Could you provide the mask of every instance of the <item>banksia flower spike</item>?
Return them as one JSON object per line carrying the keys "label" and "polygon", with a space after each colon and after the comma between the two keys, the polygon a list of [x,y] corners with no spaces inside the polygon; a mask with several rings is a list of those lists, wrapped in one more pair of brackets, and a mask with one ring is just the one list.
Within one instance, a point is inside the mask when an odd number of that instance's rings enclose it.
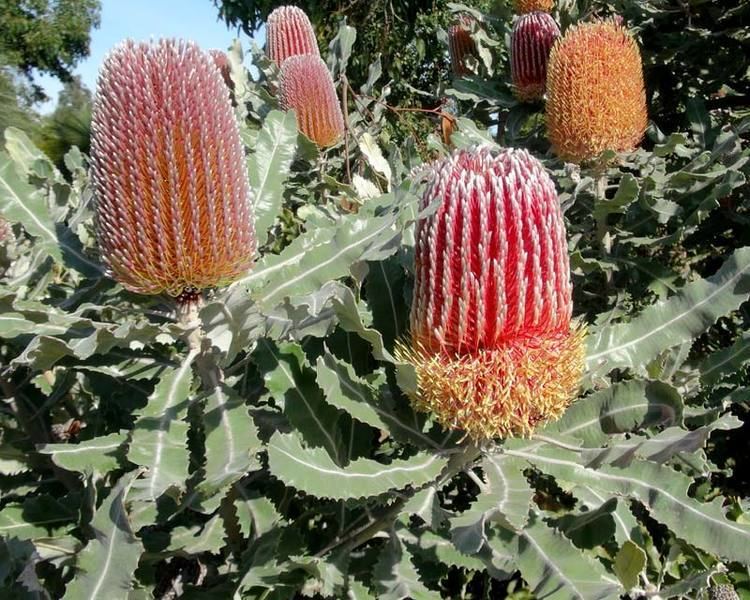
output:
{"label": "banksia flower spike", "polygon": [[547,12],[548,13],[552,11],[554,7],[554,0],[514,0],[513,3],[514,9],[517,14],[521,15],[537,11]]}
{"label": "banksia flower spike", "polygon": [[319,56],[319,51],[314,31],[308,17],[303,10],[294,6],[279,6],[270,13],[267,22],[267,55],[280,67],[287,58],[298,55],[312,55]]}
{"label": "banksia flower spike", "polygon": [[210,56],[188,41],[163,40],[149,43],[123,42],[107,57],[99,75],[92,119],[92,179],[95,193],[97,236],[101,255],[109,274],[131,291],[147,294],[167,293],[175,296],[229,283],[245,273],[252,264],[255,244],[251,198],[243,149],[226,85]]}
{"label": "banksia flower spike", "polygon": [[550,51],[555,41],[560,36],[560,31],[552,16],[547,13],[538,11],[523,15],[516,20],[511,35],[511,73],[514,92],[520,101],[524,102],[540,100],[544,94],[546,82],[547,63]]}
{"label": "banksia flower spike", "polygon": [[416,225],[416,276],[411,313],[411,340],[397,348],[398,358],[415,366],[419,390],[412,400],[417,409],[431,412],[444,427],[463,429],[474,440],[530,434],[540,421],[559,417],[577,392],[584,361],[583,329],[571,321],[572,297],[565,227],[554,186],[541,164],[524,150],[504,149],[497,153],[487,147],[458,150],[432,166],[421,208],[437,204],[436,211]]}
{"label": "banksia flower spike", "polygon": [[555,152],[563,159],[569,162],[579,163],[593,160],[606,150],[621,152],[631,151],[640,143],[647,125],[647,111],[641,57],[636,41],[621,25],[612,20],[582,24],[571,28],[553,46],[548,63],[546,117],[549,138]]}
{"label": "banksia flower spike", "polygon": [[448,28],[449,52],[453,74],[459,77],[470,74],[471,72],[466,63],[469,57],[477,58],[477,52],[476,45],[471,35],[471,28],[476,19],[462,14],[456,22]]}
{"label": "banksia flower spike", "polygon": [[309,55],[293,56],[283,62],[279,77],[279,97],[281,106],[285,110],[295,109],[299,128],[308,138],[322,147],[332,146],[340,139],[344,131],[344,122],[342,112],[335,89],[332,77],[325,63],[319,56]]}

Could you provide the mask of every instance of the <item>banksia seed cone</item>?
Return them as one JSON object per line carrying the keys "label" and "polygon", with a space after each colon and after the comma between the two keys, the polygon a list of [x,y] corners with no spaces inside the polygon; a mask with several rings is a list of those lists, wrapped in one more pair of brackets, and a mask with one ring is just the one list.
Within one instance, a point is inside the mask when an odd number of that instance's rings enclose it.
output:
{"label": "banksia seed cone", "polygon": [[279,77],[279,97],[281,106],[285,110],[295,109],[299,128],[309,138],[321,147],[331,146],[340,139],[344,131],[344,122],[342,112],[331,75],[325,63],[319,56],[308,55],[292,56],[283,62]]}
{"label": "banksia seed cone", "polygon": [[461,77],[467,75],[471,72],[466,63],[468,57],[477,57],[477,52],[476,45],[471,35],[472,24],[476,21],[471,16],[461,15],[455,24],[450,26],[448,30],[449,50],[451,65],[454,75]]}
{"label": "banksia seed cone", "polygon": [[230,283],[251,267],[255,246],[251,199],[243,149],[227,88],[211,57],[191,42],[163,40],[149,43],[124,42],[107,57],[99,75],[92,119],[92,178],[96,200],[97,237],[102,257],[110,275],[131,291],[148,294],[168,293],[172,295]]}
{"label": "banksia seed cone", "polygon": [[416,409],[431,411],[442,425],[462,429],[475,440],[518,434],[529,435],[541,420],[559,417],[576,393],[584,363],[583,329],[571,323],[572,303],[566,233],[554,185],[539,162],[523,150],[504,149],[497,154],[487,147],[459,150],[432,166],[427,190],[422,199],[421,209],[437,203],[437,211],[418,223],[416,238],[416,277],[411,314],[411,341],[398,347],[398,358],[415,366],[419,390],[413,399]]}
{"label": "banksia seed cone", "polygon": [[523,15],[516,20],[511,35],[511,74],[515,95],[523,102],[539,100],[543,97],[546,83],[547,62],[551,48],[555,41],[560,36],[560,31],[552,16],[547,13],[539,11]]}
{"label": "banksia seed cone", "polygon": [[514,0],[513,4],[515,12],[520,15],[537,11],[548,12],[548,13],[552,11],[554,6],[554,0]]}
{"label": "banksia seed cone", "polygon": [[273,10],[270,14],[267,21],[267,55],[280,67],[286,59],[292,56],[309,54],[319,56],[319,51],[314,31],[308,17],[303,10],[294,6],[281,6]]}
{"label": "banksia seed cone", "polygon": [[546,117],[549,138],[555,152],[565,161],[580,163],[594,159],[604,151],[626,152],[632,150],[640,143],[647,125],[647,111],[641,58],[637,43],[623,27],[613,21],[599,21],[570,28],[553,46],[548,63]]}

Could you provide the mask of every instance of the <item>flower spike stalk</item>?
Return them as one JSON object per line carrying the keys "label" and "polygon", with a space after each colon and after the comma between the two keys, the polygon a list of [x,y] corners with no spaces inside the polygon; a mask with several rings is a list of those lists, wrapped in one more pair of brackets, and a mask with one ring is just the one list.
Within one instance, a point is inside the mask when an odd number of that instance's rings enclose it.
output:
{"label": "flower spike stalk", "polygon": [[98,246],[108,273],[129,290],[140,293],[178,296],[233,282],[251,267],[256,246],[252,206],[244,153],[230,99],[230,94],[211,56],[189,41],[163,40],[147,43],[125,42],[114,49],[106,59],[99,75],[92,119],[92,179],[94,187]]}
{"label": "flower spike stalk", "polygon": [[285,110],[295,109],[299,128],[304,134],[319,146],[326,147],[333,145],[342,137],[344,130],[344,121],[341,106],[338,100],[332,77],[325,63],[319,56],[309,55],[298,55],[285,60],[279,76],[279,97],[281,106]]}
{"label": "flower spike stalk", "polygon": [[280,67],[288,57],[300,55],[312,55],[319,56],[319,50],[313,28],[308,17],[304,11],[295,6],[279,6],[270,13],[267,22],[267,55]]}
{"label": "flower spike stalk", "polygon": [[641,57],[638,45],[630,33],[615,20],[608,20],[582,24],[571,28],[556,42],[551,51],[547,71],[547,85],[546,120],[549,138],[554,151],[565,161],[579,163],[594,161],[603,151],[629,152],[639,145],[647,125],[647,110]]}
{"label": "flower spike stalk", "polygon": [[538,11],[523,15],[516,20],[511,35],[511,73],[514,92],[518,99],[523,102],[530,102],[539,100],[543,98],[545,89],[548,57],[553,44],[560,35],[560,31],[552,16],[547,13]]}
{"label": "flower spike stalk", "polygon": [[416,276],[410,320],[410,341],[398,345],[397,358],[414,366],[418,377],[418,390],[412,401],[417,409],[431,412],[444,427],[461,429],[476,441],[515,435],[529,435],[540,422],[559,417],[576,394],[584,365],[584,330],[571,321],[572,297],[565,227],[554,186],[540,162],[523,150],[505,149],[498,152],[482,146],[460,150],[432,165],[420,209],[436,205],[435,213],[418,222],[416,238]]}

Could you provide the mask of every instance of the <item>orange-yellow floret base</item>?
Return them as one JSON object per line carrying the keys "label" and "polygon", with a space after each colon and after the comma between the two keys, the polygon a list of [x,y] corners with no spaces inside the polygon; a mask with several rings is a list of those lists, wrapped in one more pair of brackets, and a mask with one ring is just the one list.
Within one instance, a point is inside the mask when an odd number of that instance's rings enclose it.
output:
{"label": "orange-yellow floret base", "polygon": [[399,344],[396,349],[397,359],[415,366],[418,382],[418,392],[411,399],[414,407],[420,411],[430,412],[443,427],[462,430],[475,441],[514,436],[529,437],[541,422],[559,418],[577,394],[583,372],[585,359],[585,328],[575,324],[568,333],[524,339],[516,339],[501,347],[460,355],[443,351],[432,352],[418,345]]}
{"label": "orange-yellow floret base", "polygon": [[513,4],[515,12],[518,14],[524,14],[536,11],[551,12],[554,6],[554,0],[514,0]]}

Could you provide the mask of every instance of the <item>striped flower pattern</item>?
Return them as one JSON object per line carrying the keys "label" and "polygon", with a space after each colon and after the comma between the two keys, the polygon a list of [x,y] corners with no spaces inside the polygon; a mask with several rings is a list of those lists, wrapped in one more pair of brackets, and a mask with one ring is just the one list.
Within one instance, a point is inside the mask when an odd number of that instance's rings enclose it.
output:
{"label": "striped flower pattern", "polygon": [[145,294],[165,293],[175,296],[229,283],[244,274],[252,265],[256,245],[251,197],[244,152],[226,84],[212,57],[190,42],[171,40],[142,43],[126,41],[109,53],[99,74],[92,121],[92,178],[96,202],[96,220],[98,245],[108,273],[129,290]]}
{"label": "striped flower pattern", "polygon": [[342,137],[344,130],[343,113],[336,93],[332,77],[325,63],[319,56],[311,55],[292,56],[283,62],[279,78],[279,97],[281,106],[285,110],[295,109],[299,128],[305,135],[321,147],[327,147],[335,144]]}
{"label": "striped flower pattern", "polygon": [[280,67],[287,58],[299,55],[312,55],[319,56],[319,51],[314,31],[308,17],[304,11],[295,6],[280,6],[272,11],[267,20],[267,55]]}
{"label": "striped flower pattern", "polygon": [[554,185],[540,163],[524,150],[491,150],[488,146],[459,150],[431,167],[428,186],[420,207],[437,206],[436,212],[418,223],[416,238],[416,276],[410,320],[410,342],[399,345],[399,358],[415,366],[420,387],[413,401],[418,409],[432,412],[444,426],[462,429],[475,439],[530,433],[539,422],[559,416],[575,394],[583,368],[583,331],[571,321],[572,295],[565,229]]}
{"label": "striped flower pattern", "polygon": [[518,99],[524,102],[536,101],[543,98],[546,84],[547,63],[552,46],[560,34],[559,28],[550,14],[537,11],[520,16],[514,24],[511,36],[511,74],[514,92]]}

